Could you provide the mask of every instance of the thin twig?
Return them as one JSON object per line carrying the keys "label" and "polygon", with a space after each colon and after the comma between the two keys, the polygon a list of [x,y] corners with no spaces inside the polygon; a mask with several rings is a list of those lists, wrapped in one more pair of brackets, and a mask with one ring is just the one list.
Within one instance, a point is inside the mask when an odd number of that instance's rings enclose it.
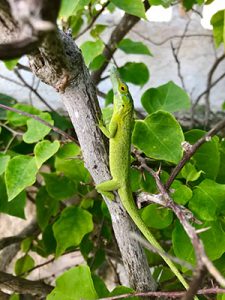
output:
{"label": "thin twig", "polygon": [[[126,298],[135,297],[133,296],[140,297],[148,297],[150,296],[159,298],[162,297],[166,297],[166,299],[173,298],[179,298],[183,296],[186,292],[187,291],[180,291],[166,292],[162,292],[158,291],[154,292],[150,291],[152,292],[144,292],[128,293],[126,294],[109,297],[104,298],[100,298],[97,300],[113,300]],[[225,294],[225,289],[214,287],[216,288],[202,289],[197,292],[197,295],[201,295],[220,294]]]}
{"label": "thin twig", "polygon": [[97,12],[95,16],[94,15],[89,25],[87,25],[87,27],[82,30],[75,38],[75,40],[77,39],[90,29],[93,25],[97,19],[102,13],[108,5],[110,2],[111,1],[107,1],[107,2],[103,4],[101,9]]}
{"label": "thin twig", "polygon": [[46,105],[46,107],[48,107],[51,111],[56,112],[51,106],[52,105],[49,105],[45,99],[38,93],[36,89],[35,89],[28,83],[27,83],[18,70],[19,69],[14,69],[14,72],[24,85],[39,98],[40,101]]}
{"label": "thin twig", "polygon": [[0,78],[1,78],[8,81],[13,83],[22,87],[25,87],[25,85],[20,83],[20,82],[17,81],[6,76],[0,74]]}
{"label": "thin twig", "polygon": [[181,72],[181,63],[178,57],[178,49],[177,52],[174,46],[173,47],[173,43],[171,40],[171,47],[172,53],[176,63],[177,63],[177,68],[178,76],[180,79],[183,89],[186,90],[184,80],[184,78]]}
{"label": "thin twig", "polygon": [[46,265],[53,262],[55,259],[55,257],[54,257],[50,259],[49,260],[37,265],[25,272],[21,274],[20,273],[20,277],[21,277],[29,273],[29,274],[33,271]]}
{"label": "thin twig", "polygon": [[192,157],[202,144],[203,144],[208,141],[222,129],[225,127],[225,120],[223,120],[218,123],[209,131],[194,144],[185,152],[183,157],[179,163],[177,165],[172,171],[169,178],[166,183],[165,186],[166,190],[168,190],[176,177],[181,170],[183,168],[187,161],[189,161],[191,157]]}
{"label": "thin twig", "polygon": [[[139,32],[133,29],[132,30],[133,34],[134,33],[143,39],[157,46],[160,46],[166,43],[171,40],[175,39],[179,39],[182,38],[183,35],[174,35],[167,38],[159,42],[154,41],[148,37],[147,37]],[[212,34],[188,34],[184,36],[184,38],[201,37],[208,37],[212,38]]]}
{"label": "thin twig", "polygon": [[195,108],[200,100],[205,94],[209,93],[212,88],[225,76],[225,73],[222,74],[218,77],[219,78],[212,83],[212,77],[219,64],[225,59],[225,54],[222,55],[222,56],[217,59],[216,60],[211,68],[211,69],[208,75],[207,86],[206,90],[201,93],[194,102],[193,106],[193,110]]}
{"label": "thin twig", "polygon": [[207,91],[205,99],[205,127],[208,126],[209,121],[210,109],[210,93],[211,89],[209,89],[212,83],[212,78],[214,73],[218,66],[225,58],[225,54],[224,53],[221,57],[216,60],[211,69],[208,75],[207,84],[208,91]]}
{"label": "thin twig", "polygon": [[73,137],[62,130],[61,129],[54,126],[42,119],[36,115],[33,115],[29,113],[22,111],[12,107],[7,106],[3,104],[0,104],[0,107],[6,110],[12,111],[18,113],[18,114],[26,116],[31,118],[41,123],[50,128],[54,131],[56,132],[65,138],[71,140],[76,143],[78,143],[78,141]]}
{"label": "thin twig", "polygon": [[11,128],[5,124],[4,125],[1,121],[0,123],[0,127],[4,127],[6,129],[14,135],[16,136],[19,135],[23,135],[23,133],[21,132],[16,131]]}

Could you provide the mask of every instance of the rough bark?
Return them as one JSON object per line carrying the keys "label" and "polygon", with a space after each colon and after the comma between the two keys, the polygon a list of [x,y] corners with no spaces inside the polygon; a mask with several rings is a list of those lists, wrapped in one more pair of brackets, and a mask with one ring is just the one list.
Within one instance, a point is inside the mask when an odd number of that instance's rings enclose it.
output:
{"label": "rough bark", "polygon": [[[71,37],[62,32],[55,31],[54,33],[46,35],[41,45],[37,50],[29,56],[30,66],[33,71],[41,80],[62,92],[62,100],[68,112],[76,132],[82,151],[85,164],[96,184],[109,179],[110,175],[108,168],[108,157],[104,139],[97,125],[100,114],[100,110],[95,90],[88,71],[85,65],[80,51],[74,43]],[[117,195],[116,201],[108,201],[105,199],[112,218],[113,227],[118,244],[129,280],[132,287],[139,291],[153,290],[157,287],[150,273],[148,264],[142,248],[139,244],[131,238],[129,233],[137,229],[123,208]],[[2,39],[2,33],[0,33],[0,39]]]}

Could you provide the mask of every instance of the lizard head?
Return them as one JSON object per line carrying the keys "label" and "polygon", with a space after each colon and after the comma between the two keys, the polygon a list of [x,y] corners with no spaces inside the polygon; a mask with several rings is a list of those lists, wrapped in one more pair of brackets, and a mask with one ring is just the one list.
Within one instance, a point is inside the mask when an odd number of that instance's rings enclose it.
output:
{"label": "lizard head", "polygon": [[131,106],[133,105],[133,101],[131,96],[127,85],[121,78],[117,69],[113,66],[111,69],[110,74],[111,79],[113,88],[114,96],[114,106],[115,104],[118,108],[120,107],[127,106]]}

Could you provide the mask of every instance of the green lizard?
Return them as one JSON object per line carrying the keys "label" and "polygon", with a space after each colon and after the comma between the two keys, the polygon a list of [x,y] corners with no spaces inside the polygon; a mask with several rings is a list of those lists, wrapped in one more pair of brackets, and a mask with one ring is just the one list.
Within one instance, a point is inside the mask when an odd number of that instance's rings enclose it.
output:
{"label": "green lizard", "polygon": [[176,276],[186,289],[188,288],[188,284],[178,270],[172,261],[165,255],[162,253],[165,253],[161,246],[151,233],[142,220],[135,205],[129,181],[130,159],[131,138],[133,121],[133,100],[130,94],[127,86],[121,79],[116,68],[114,66],[111,71],[111,78],[114,95],[114,106],[112,118],[109,125],[109,129],[105,128],[101,122],[99,126],[103,133],[110,139],[109,160],[110,169],[112,180],[106,181],[101,183],[96,186],[97,191],[111,199],[115,198],[112,191],[118,190],[121,201],[125,209],[139,229],[146,238],[150,244],[160,251],[161,256]]}

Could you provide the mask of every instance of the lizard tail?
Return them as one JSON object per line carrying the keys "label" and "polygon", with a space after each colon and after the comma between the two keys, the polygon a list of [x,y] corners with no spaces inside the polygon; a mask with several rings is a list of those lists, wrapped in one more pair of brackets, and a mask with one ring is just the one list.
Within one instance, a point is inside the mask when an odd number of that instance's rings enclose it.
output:
{"label": "lizard tail", "polygon": [[127,211],[131,218],[150,244],[161,252],[160,255],[169,267],[185,288],[186,289],[188,289],[188,284],[175,265],[167,256],[162,253],[166,253],[165,252],[161,246],[155,238],[151,233],[141,218],[137,209],[134,203],[133,197],[131,191],[129,192],[130,188],[120,188],[118,191],[120,198],[125,209]]}

